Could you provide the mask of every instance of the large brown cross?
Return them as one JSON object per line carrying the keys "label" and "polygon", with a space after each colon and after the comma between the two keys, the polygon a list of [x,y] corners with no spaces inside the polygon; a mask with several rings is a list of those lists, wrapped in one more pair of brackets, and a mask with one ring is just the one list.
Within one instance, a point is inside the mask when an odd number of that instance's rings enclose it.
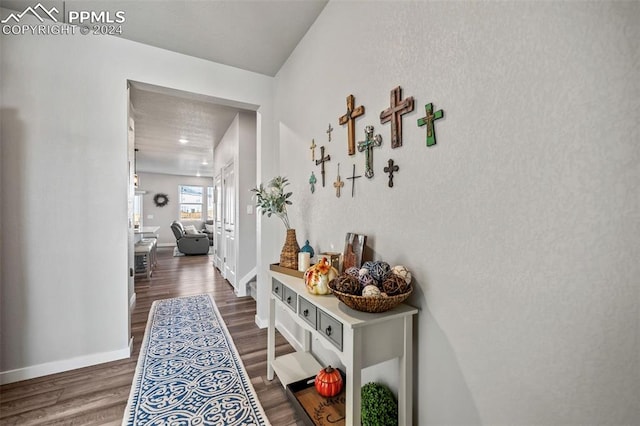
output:
{"label": "large brown cross", "polygon": [[326,161],[330,161],[330,155],[325,156],[324,154],[325,150],[325,146],[321,146],[320,149],[320,160],[315,161],[316,165],[321,165],[322,185],[324,188],[325,186],[325,163]]}
{"label": "large brown cross", "polygon": [[412,96],[402,100],[402,90],[399,85],[390,92],[390,107],[384,110],[380,114],[381,125],[391,121],[391,140],[392,148],[396,148],[402,146],[402,115],[406,114],[414,110],[414,99]]}
{"label": "large brown cross", "polygon": [[346,124],[348,125],[348,155],[355,155],[355,118],[356,118],[364,114],[366,108],[363,106],[354,107],[355,103],[355,97],[351,94],[346,98],[347,106],[347,110],[345,114],[339,118],[339,124],[343,125]]}

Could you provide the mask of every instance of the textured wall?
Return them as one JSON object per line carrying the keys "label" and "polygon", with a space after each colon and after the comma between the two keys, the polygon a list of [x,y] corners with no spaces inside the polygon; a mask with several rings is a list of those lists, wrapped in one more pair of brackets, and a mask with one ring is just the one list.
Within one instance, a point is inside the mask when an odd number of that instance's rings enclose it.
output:
{"label": "textured wall", "polygon": [[[280,145],[280,172],[291,179],[295,202],[290,214],[300,240],[310,239],[316,250],[342,249],[346,231],[367,233],[375,258],[406,265],[414,272],[416,291],[409,302],[421,309],[416,325],[416,419],[419,424],[616,424],[639,423],[639,281],[640,149],[638,145],[640,3],[480,3],[338,2],[332,0],[277,76],[276,103]],[[357,121],[357,140],[362,140],[364,125],[373,123],[384,144],[374,152],[375,178],[357,180],[355,198],[351,198],[349,183],[338,200],[332,185],[340,162],[343,180],[354,163],[363,175],[364,154],[346,155],[346,128],[337,124],[350,92],[366,107],[366,115]],[[391,150],[389,126],[379,124],[379,112],[389,106],[389,91],[397,85],[416,98],[416,110],[404,117],[404,147]],[[310,139],[328,148],[327,185],[312,195],[307,182],[312,169],[320,182],[320,169],[310,162]],[[445,110],[445,118],[436,122],[437,146],[425,147],[425,130],[415,125],[428,101]],[[400,167],[391,190],[382,169],[392,157]],[[330,144],[324,132],[330,121],[335,129]]]}

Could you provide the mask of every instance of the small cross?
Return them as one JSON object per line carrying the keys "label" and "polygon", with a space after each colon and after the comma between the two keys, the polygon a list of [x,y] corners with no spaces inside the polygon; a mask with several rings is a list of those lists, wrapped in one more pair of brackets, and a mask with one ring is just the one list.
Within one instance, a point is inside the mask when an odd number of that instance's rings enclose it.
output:
{"label": "small cross", "polygon": [[340,163],[338,163],[338,170],[337,179],[334,183],[333,185],[336,189],[336,197],[340,198],[339,197],[341,196],[341,189],[344,185],[344,183],[345,182],[341,181],[339,170]]}
{"label": "small cross", "polygon": [[384,110],[380,114],[380,118],[381,124],[391,121],[391,134],[392,138],[391,142],[392,148],[396,148],[402,146],[402,115],[406,114],[414,110],[414,97],[409,97],[401,101],[402,95],[401,88],[399,85],[390,92],[390,107]]}
{"label": "small cross", "polygon": [[425,105],[426,115],[425,117],[418,119],[417,123],[419,127],[424,126],[426,123],[427,128],[427,132],[426,141],[427,146],[431,146],[436,144],[436,138],[434,125],[434,121],[439,119],[443,117],[443,110],[439,110],[434,113],[433,110],[433,103],[429,103]]}
{"label": "small cross", "polygon": [[321,149],[321,156],[320,160],[315,161],[316,165],[321,165],[322,185],[324,188],[325,186],[325,162],[330,161],[330,155],[325,156],[324,154],[325,150],[325,146],[321,146],[320,151]]}
{"label": "small cross", "polygon": [[347,104],[347,110],[345,114],[339,118],[339,124],[343,125],[346,124],[348,125],[348,155],[355,155],[355,118],[356,118],[364,114],[365,110],[364,106],[354,107],[355,103],[355,97],[351,94],[346,98]]}
{"label": "small cross", "polygon": [[384,168],[384,172],[389,174],[389,178],[388,185],[390,188],[394,186],[393,179],[393,173],[399,171],[399,166],[395,165],[394,164],[394,160],[389,158],[388,162],[388,166]]}
{"label": "small cross", "polygon": [[312,143],[310,147],[312,156],[312,161],[315,161],[315,149],[317,146],[314,139],[312,139]]}
{"label": "small cross", "polygon": [[356,166],[357,165],[353,164],[353,168],[352,175],[351,177],[347,177],[347,179],[352,180],[352,199],[354,195],[354,187],[355,179],[362,177],[361,175],[356,176],[355,174]]}
{"label": "small cross", "polygon": [[309,179],[309,181],[311,193],[314,193],[315,191],[315,184],[317,181],[313,171]]}
{"label": "small cross", "polygon": [[366,136],[365,141],[358,142],[358,150],[361,152],[365,151],[365,177],[370,178],[374,177],[373,166],[373,147],[379,147],[382,142],[382,138],[380,134],[373,136],[374,128],[371,124],[365,127],[365,134]]}
{"label": "small cross", "polygon": [[328,129],[327,128],[326,132],[328,135],[328,142],[332,142],[330,141],[332,140],[331,133],[334,129],[332,127],[330,123],[329,122]]}

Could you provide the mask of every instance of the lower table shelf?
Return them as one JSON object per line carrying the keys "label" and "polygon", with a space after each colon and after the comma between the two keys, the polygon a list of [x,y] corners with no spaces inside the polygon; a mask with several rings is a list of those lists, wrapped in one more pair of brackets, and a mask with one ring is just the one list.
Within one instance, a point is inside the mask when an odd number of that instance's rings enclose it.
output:
{"label": "lower table shelf", "polygon": [[286,355],[277,357],[272,364],[274,370],[284,388],[291,383],[313,376],[313,377],[323,368],[319,362],[315,359],[311,353],[307,352],[294,352]]}

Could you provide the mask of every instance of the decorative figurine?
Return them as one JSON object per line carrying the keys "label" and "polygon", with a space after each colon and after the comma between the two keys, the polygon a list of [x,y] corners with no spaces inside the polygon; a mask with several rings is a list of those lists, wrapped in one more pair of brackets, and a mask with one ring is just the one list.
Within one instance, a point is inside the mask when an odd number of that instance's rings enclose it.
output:
{"label": "decorative figurine", "polygon": [[384,110],[380,114],[380,118],[381,124],[391,121],[391,144],[392,148],[396,148],[402,146],[402,116],[414,110],[414,99],[412,96],[402,100],[402,90],[399,85],[390,92],[390,107]]}
{"label": "decorative figurine", "polygon": [[355,118],[356,118],[364,114],[365,110],[364,106],[354,107],[355,103],[355,97],[351,94],[346,98],[347,106],[347,110],[345,114],[339,118],[339,124],[343,125],[346,124],[348,125],[348,155],[355,155]]}
{"label": "decorative figurine", "polygon": [[365,127],[365,140],[358,142],[358,148],[359,152],[365,151],[365,177],[370,178],[374,177],[373,166],[373,147],[379,147],[382,142],[382,138],[380,134],[373,136],[374,128],[371,124]]}
{"label": "decorative figurine", "polygon": [[431,103],[425,104],[426,116],[417,120],[418,127],[427,126],[426,145],[428,147],[436,144],[436,138],[434,125],[434,121],[439,119],[443,117],[443,110],[439,110],[434,113],[433,110],[433,104]]}
{"label": "decorative figurine", "polygon": [[336,197],[338,197],[338,199],[341,195],[341,189],[344,185],[344,183],[345,182],[341,181],[339,169],[340,163],[338,163],[338,170],[337,179],[334,183],[333,185],[336,190]]}
{"label": "decorative figurine", "polygon": [[347,177],[347,179],[351,180],[352,185],[352,189],[351,194],[352,192],[352,199],[354,196],[354,187],[355,179],[362,177],[361,175],[356,176],[355,174],[356,166],[357,165],[353,164],[353,170],[352,175],[351,177]]}
{"label": "decorative figurine", "polygon": [[306,270],[304,277],[305,284],[307,289],[310,294],[323,295],[330,294],[331,290],[328,285],[329,282],[338,276],[338,272],[336,268],[332,267],[326,257],[322,257],[320,261]]}
{"label": "decorative figurine", "polygon": [[331,158],[330,155],[324,155],[325,150],[325,146],[321,146],[320,151],[321,149],[321,156],[320,160],[316,160],[315,163],[317,165],[321,165],[322,185],[324,188],[325,186],[325,162],[330,161]]}
{"label": "decorative figurine", "polygon": [[315,184],[317,181],[317,180],[313,171],[309,179],[309,181],[311,193],[314,193],[315,191]]}
{"label": "decorative figurine", "polygon": [[389,174],[389,178],[388,185],[391,189],[394,185],[393,180],[393,173],[399,171],[399,166],[395,165],[394,164],[394,160],[389,158],[388,162],[388,166],[384,168],[384,172]]}

